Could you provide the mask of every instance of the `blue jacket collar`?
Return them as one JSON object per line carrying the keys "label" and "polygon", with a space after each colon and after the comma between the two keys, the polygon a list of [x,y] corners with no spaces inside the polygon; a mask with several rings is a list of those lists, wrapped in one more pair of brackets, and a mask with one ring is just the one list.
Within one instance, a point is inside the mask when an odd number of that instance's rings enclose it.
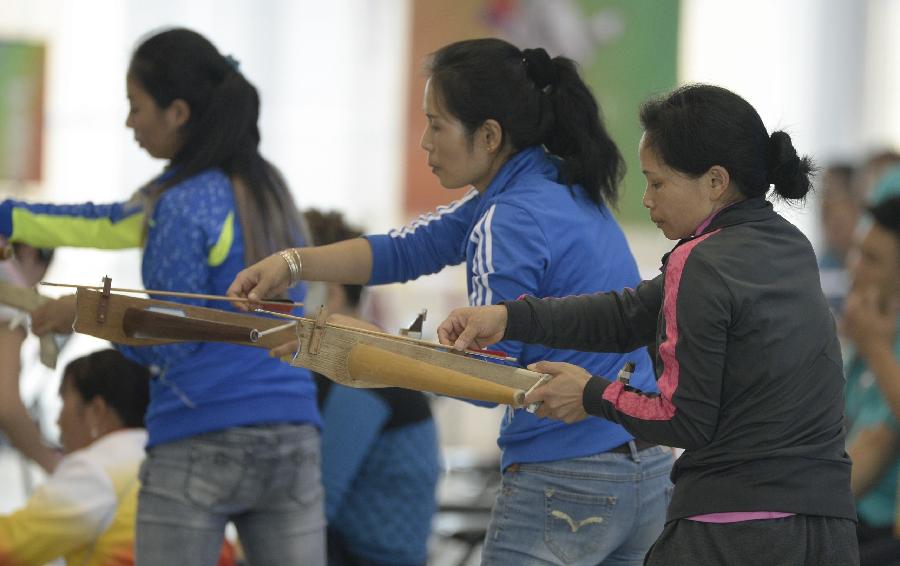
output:
{"label": "blue jacket collar", "polygon": [[537,174],[556,181],[558,177],[558,170],[545,151],[542,146],[530,146],[513,155],[501,168],[482,194],[485,200],[503,193],[511,184],[514,180],[524,174]]}
{"label": "blue jacket collar", "polygon": [[[530,146],[514,154],[501,168],[485,190],[479,194],[476,208],[467,231],[471,234],[476,224],[485,213],[497,196],[501,195],[525,175],[537,175],[553,181],[558,180],[559,174],[556,164],[541,146]],[[461,242],[461,253],[465,254],[469,238],[467,238]]]}

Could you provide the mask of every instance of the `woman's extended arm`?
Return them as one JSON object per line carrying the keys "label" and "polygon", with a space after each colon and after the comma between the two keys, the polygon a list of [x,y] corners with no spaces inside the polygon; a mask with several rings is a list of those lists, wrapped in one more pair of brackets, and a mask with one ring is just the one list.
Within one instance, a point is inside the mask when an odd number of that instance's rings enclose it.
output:
{"label": "woman's extended arm", "polygon": [[[295,248],[287,252],[299,255],[301,276],[304,280],[351,284],[366,284],[371,277],[373,260],[371,247],[365,238],[357,238],[323,246],[300,248]],[[287,262],[281,253],[276,253],[245,269],[238,274],[228,290],[228,295],[236,297],[248,297],[255,300],[260,300],[280,294],[291,284],[291,276]],[[246,309],[246,303],[236,303],[236,307]]]}
{"label": "woman's extended arm", "polygon": [[529,297],[495,306],[455,309],[438,328],[438,336],[442,343],[464,349],[472,345],[479,347],[504,339],[541,344],[550,347],[590,351],[627,352],[654,342],[659,307],[662,301],[662,275],[652,280],[642,282],[636,289],[627,289],[620,293],[613,292],[557,298],[539,299]]}
{"label": "woman's extended arm", "polygon": [[20,359],[20,348],[26,337],[25,331],[21,328],[11,329],[7,328],[5,323],[0,323],[0,358],[4,361],[0,366],[0,428],[7,436],[14,447],[27,457],[34,461],[48,472],[52,472],[61,458],[61,454],[47,445],[37,425],[32,419],[22,401],[19,386],[21,366]]}

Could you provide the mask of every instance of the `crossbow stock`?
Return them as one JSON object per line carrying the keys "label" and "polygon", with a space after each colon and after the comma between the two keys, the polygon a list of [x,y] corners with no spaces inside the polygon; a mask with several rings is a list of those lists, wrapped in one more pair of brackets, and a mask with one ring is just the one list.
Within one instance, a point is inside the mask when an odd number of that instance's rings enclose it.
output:
{"label": "crossbow stock", "polygon": [[75,331],[126,345],[153,345],[187,341],[213,341],[270,349],[292,341],[298,341],[298,351],[282,361],[317,372],[342,385],[361,388],[398,387],[456,397],[492,402],[523,407],[526,392],[547,376],[525,369],[492,363],[429,342],[328,323],[323,308],[315,319],[263,311],[277,318],[214,309],[152,299],[145,299],[112,293],[107,279],[104,289],[76,287],[77,317],[74,326]]}

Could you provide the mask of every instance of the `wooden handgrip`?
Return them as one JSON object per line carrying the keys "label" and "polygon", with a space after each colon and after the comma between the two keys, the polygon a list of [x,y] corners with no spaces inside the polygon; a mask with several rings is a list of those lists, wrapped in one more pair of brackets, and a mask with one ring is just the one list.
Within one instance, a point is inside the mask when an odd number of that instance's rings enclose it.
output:
{"label": "wooden handgrip", "polygon": [[450,396],[498,403],[519,407],[524,405],[524,391],[491,382],[460,372],[426,363],[415,359],[357,342],[350,350],[348,358],[348,372],[353,379]]}
{"label": "wooden handgrip", "polygon": [[236,325],[188,318],[174,315],[133,308],[126,308],[122,320],[122,330],[127,337],[160,338],[175,340],[224,342],[235,343],[245,342],[249,344],[255,343],[254,334],[256,330]]}

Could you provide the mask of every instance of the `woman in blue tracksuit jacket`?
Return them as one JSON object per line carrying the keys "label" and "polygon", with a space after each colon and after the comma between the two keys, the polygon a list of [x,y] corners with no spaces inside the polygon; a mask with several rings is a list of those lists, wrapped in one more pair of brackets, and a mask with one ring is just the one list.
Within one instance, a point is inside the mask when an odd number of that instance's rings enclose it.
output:
{"label": "woman in blue tracksuit jacket", "polygon": [[[529,294],[547,297],[621,289],[638,283],[638,270],[622,233],[604,202],[615,199],[622,158],[601,125],[596,102],[569,59],[549,57],[543,49],[521,51],[502,40],[486,39],[454,43],[433,54],[424,102],[429,124],[421,140],[431,166],[445,188],[474,187],[465,197],[394,232],[293,252],[300,265],[293,278],[289,263],[276,254],[239,274],[228,293],[259,299],[302,279],[374,284],[406,281],[466,261],[470,305],[491,304]],[[560,563],[571,564],[640,564],[647,549],[662,527],[672,457],[660,446],[634,444],[633,437],[618,425],[593,418],[572,426],[539,418],[518,409],[502,427],[499,444],[502,449],[503,485],[495,505],[483,553],[484,564]],[[637,363],[634,385],[653,391],[651,368],[645,349],[612,355],[550,349],[504,341],[496,346],[525,364],[544,359],[583,363],[601,374],[615,374],[627,360]]]}
{"label": "woman in blue tracksuit jacket", "polygon": [[[301,225],[288,189],[275,169],[258,154],[258,95],[231,58],[222,56],[208,40],[190,30],[174,29],[149,37],[134,52],[127,79],[130,110],[127,122],[139,144],[154,157],[168,159],[169,167],[126,204],[35,205],[6,200],[0,204],[0,236],[44,247],[69,246],[108,248],[143,247],[142,274],[145,288],[222,295],[235,275],[248,264],[285,245],[302,245]],[[155,370],[147,416],[148,455],[142,470],[137,523],[136,560],[144,564],[215,564],[227,521],[234,521],[249,561],[261,564],[324,564],[324,512],[319,467],[319,416],[311,374],[289,367],[261,350],[219,343],[186,343],[162,346],[119,348],[130,358]],[[36,325],[71,329],[75,302],[68,296],[36,314]],[[291,289],[291,299],[303,300],[303,287]],[[185,303],[207,306],[206,300],[181,300]]]}

